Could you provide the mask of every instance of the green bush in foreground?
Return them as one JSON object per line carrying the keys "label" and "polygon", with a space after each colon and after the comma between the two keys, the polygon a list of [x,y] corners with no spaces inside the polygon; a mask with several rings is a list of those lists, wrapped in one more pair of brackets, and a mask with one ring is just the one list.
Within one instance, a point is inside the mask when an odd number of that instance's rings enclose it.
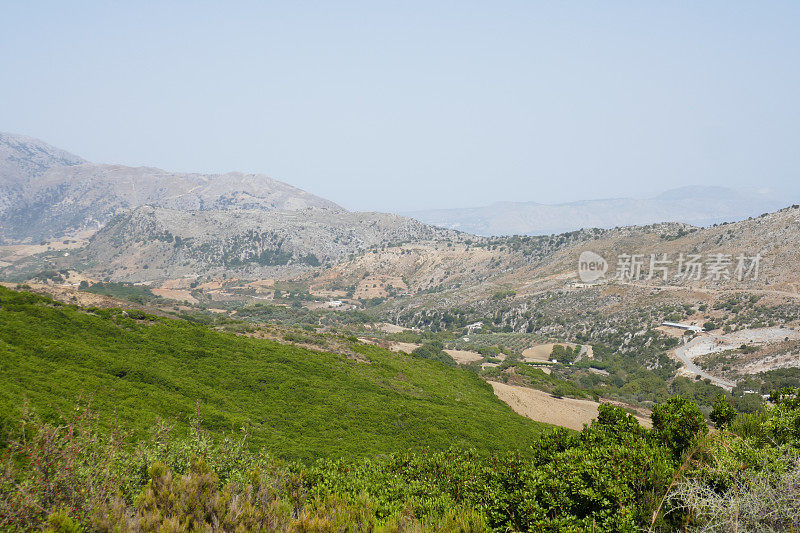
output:
{"label": "green bush in foreground", "polygon": [[71,410],[57,425],[46,424],[28,412],[0,458],[0,528],[13,531],[50,527],[55,531],[544,531],[788,531],[800,521],[797,429],[783,426],[800,418],[800,395],[795,391],[763,414],[733,421],[730,429],[707,435],[700,429],[690,436],[690,444],[664,435],[685,436],[694,423],[674,414],[692,412],[691,405],[676,399],[662,405],[660,426],[650,431],[619,408],[603,405],[598,419],[578,434],[559,429],[539,437],[529,456],[511,452],[489,456],[465,450],[398,454],[379,459],[326,459],[309,466],[281,461],[249,446],[247,433],[222,436],[206,433],[197,419],[189,436],[176,436],[169,425],[159,423],[132,449],[122,434],[101,429],[96,416],[84,409]]}
{"label": "green bush in foreground", "polygon": [[[773,406],[762,412],[735,416],[721,403],[717,409],[718,431],[710,434],[697,405],[678,396],[653,408],[653,429],[647,429],[619,408],[603,404],[595,421],[579,433],[557,430],[542,434],[539,426],[522,419],[494,398],[489,387],[474,374],[431,361],[359,345],[364,361],[216,332],[204,326],[119,310],[85,310],[59,304],[43,297],[0,289],[0,402],[3,439],[0,443],[0,530],[103,531],[635,531],[786,531],[800,523],[797,457],[800,450],[800,391],[788,388],[772,395]],[[71,402],[80,389],[90,394],[92,410]]]}

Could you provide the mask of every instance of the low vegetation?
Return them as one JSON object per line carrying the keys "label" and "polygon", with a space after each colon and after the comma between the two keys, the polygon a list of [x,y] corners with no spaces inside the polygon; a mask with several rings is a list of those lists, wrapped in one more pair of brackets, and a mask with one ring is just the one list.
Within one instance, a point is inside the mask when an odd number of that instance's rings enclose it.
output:
{"label": "low vegetation", "polygon": [[[799,522],[800,389],[774,390],[768,406],[754,393],[738,388],[730,394],[704,381],[674,376],[675,364],[663,354],[670,342],[650,331],[626,340],[627,351],[594,344],[594,358],[574,362],[580,348],[558,349],[549,375],[498,344],[480,348],[485,358],[503,355],[492,369],[458,367],[442,349],[457,336],[443,332],[408,332],[391,336],[419,341],[422,346],[408,356],[361,343],[354,337],[316,333],[314,326],[270,328],[275,338],[315,348],[308,349],[219,330],[250,325],[211,317],[164,318],[139,310],[80,308],[27,292],[0,289],[0,494],[0,529],[67,531],[552,531],[787,531]],[[580,432],[545,427],[516,415],[495,397],[482,377],[535,387],[557,396],[655,399],[650,430],[620,408],[601,404],[598,418]],[[750,385],[760,391],[797,382],[793,368],[762,375]],[[346,353],[327,352],[334,343],[347,346]]]}
{"label": "low vegetation", "polygon": [[199,323],[153,316],[138,310],[77,308],[32,293],[0,290],[0,444],[11,438],[13,423],[26,399],[47,422],[69,410],[79,396],[91,401],[105,427],[121,425],[133,431],[132,439],[139,439],[158,419],[177,421],[176,432],[186,432],[188,418],[198,406],[206,428],[216,434],[247,426],[251,444],[281,458],[304,461],[333,455],[345,458],[382,455],[403,450],[444,449],[453,445],[473,447],[484,453],[506,449],[525,449],[543,426],[513,413],[475,373],[423,358],[417,358],[354,342],[351,357],[217,331]]}
{"label": "low vegetation", "polygon": [[115,282],[104,282],[90,283],[83,280],[78,288],[83,291],[128,300],[140,304],[145,304],[157,302],[161,298],[153,293],[147,286]]}
{"label": "low vegetation", "polygon": [[341,459],[333,455],[309,465],[284,462],[250,445],[248,432],[224,435],[206,432],[204,420],[193,419],[189,435],[178,436],[169,425],[157,423],[132,448],[118,427],[106,429],[94,413],[84,408],[72,409],[50,424],[26,409],[0,456],[0,527],[7,530],[46,528],[51,531],[422,531],[467,532],[490,531],[788,531],[800,521],[798,453],[800,449],[800,390],[787,390],[775,395],[775,406],[760,415],[738,415],[721,406],[718,430],[710,434],[701,411],[692,403],[677,396],[653,408],[653,429],[646,429],[619,408],[602,405],[598,419],[579,433],[557,430],[538,436],[530,453],[504,452],[489,456],[460,448],[428,453],[406,452],[377,458]]}

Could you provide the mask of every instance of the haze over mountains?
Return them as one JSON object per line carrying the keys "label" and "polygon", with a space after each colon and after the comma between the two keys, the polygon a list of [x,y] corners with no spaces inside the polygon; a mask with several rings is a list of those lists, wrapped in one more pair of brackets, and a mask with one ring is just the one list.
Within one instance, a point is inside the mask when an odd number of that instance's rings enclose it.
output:
{"label": "haze over mountains", "polygon": [[[33,242],[69,235],[79,231],[100,229],[116,215],[139,206],[148,205],[183,211],[198,210],[229,210],[294,211],[312,208],[340,212],[346,211],[333,202],[264,175],[239,173],[209,174],[172,172],[154,168],[92,163],[37,139],[0,132],[0,243]],[[669,221],[701,226],[744,219],[781,208],[793,202],[777,200],[770,195],[753,191],[740,191],[723,187],[686,187],[667,191],[651,198],[623,198],[590,200],[551,205],[529,202],[502,202],[482,207],[415,211],[403,214],[426,224],[483,236],[508,235],[547,235],[594,227],[609,228]]]}
{"label": "haze over mountains", "polygon": [[512,235],[545,235],[562,233],[585,228],[608,228],[664,222],[681,222],[697,226],[704,226],[743,219],[779,209],[792,202],[782,202],[765,193],[753,191],[741,191],[723,187],[690,186],[666,191],[654,197],[642,199],[632,198],[599,199],[549,205],[532,202],[501,202],[482,207],[426,210],[403,213],[408,216],[429,224],[483,236]]}
{"label": "haze over mountains", "polygon": [[[31,243],[64,238],[91,229],[92,240],[74,244],[69,254],[42,244],[24,260],[10,258],[7,264],[21,278],[51,269],[72,269],[96,278],[133,282],[162,282],[167,279],[229,275],[250,279],[288,278],[312,271],[327,271],[349,288],[374,275],[392,277],[394,286],[413,291],[435,291],[450,285],[459,285],[462,291],[491,278],[517,272],[525,266],[551,261],[559,251],[584,241],[596,246],[602,238],[612,247],[629,247],[624,235],[649,235],[650,240],[699,246],[684,235],[707,236],[716,243],[747,244],[746,251],[753,253],[774,248],[775,235],[785,235],[790,243],[799,232],[794,211],[763,219],[779,221],[766,235],[761,219],[695,233],[694,226],[744,218],[785,207],[764,195],[749,194],[718,187],[696,187],[671,190],[650,199],[597,200],[550,206],[532,203],[503,203],[483,208],[419,212],[414,219],[392,214],[349,212],[330,201],[262,175],[234,173],[220,175],[177,173],[147,167],[95,164],[31,138],[5,134],[0,135],[0,244]],[[555,233],[576,229],[618,227],[619,231],[596,229],[550,237],[487,239],[480,235]],[[682,222],[663,225],[667,234],[654,227],[629,227],[661,222]],[[780,259],[782,273],[792,261]],[[518,286],[516,277],[508,286]]]}
{"label": "haze over mountains", "polygon": [[36,139],[0,132],[0,243],[30,242],[59,237],[83,230],[97,230],[117,214],[144,204],[182,210],[237,209],[276,210],[298,210],[313,208],[343,211],[337,204],[261,174],[246,174],[234,172],[219,174],[179,173],[148,167],[134,167],[91,163]]}

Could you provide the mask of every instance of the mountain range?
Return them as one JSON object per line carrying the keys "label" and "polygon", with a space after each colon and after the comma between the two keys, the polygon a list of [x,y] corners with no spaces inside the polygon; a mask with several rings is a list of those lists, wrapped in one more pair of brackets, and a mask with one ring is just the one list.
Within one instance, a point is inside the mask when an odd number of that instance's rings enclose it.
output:
{"label": "mountain range", "polygon": [[384,213],[354,213],[332,209],[290,210],[231,209],[221,210],[180,210],[149,206],[142,206],[117,216],[95,234],[86,247],[69,257],[71,263],[78,262],[101,277],[109,276],[118,281],[135,282],[192,276],[198,273],[220,277],[226,273],[251,279],[259,279],[294,275],[314,267],[329,266],[345,261],[352,255],[374,248],[410,241],[417,242],[432,240],[457,242],[461,236],[458,232],[429,226],[412,219]]}
{"label": "mountain range", "polygon": [[[318,286],[363,287],[365,293],[383,294],[378,289],[382,282],[404,294],[432,294],[448,288],[458,288],[458,300],[484,297],[486,292],[506,287],[522,290],[532,279],[566,275],[574,268],[574,252],[585,246],[608,255],[619,250],[647,253],[710,251],[762,252],[777,269],[769,283],[795,283],[795,277],[788,274],[797,259],[791,252],[800,232],[794,209],[764,218],[761,212],[777,210],[776,202],[765,196],[716,187],[677,188],[650,199],[597,200],[552,206],[528,203],[508,203],[470,210],[441,210],[417,219],[384,213],[349,212],[332,202],[260,174],[195,174],[170,172],[148,167],[95,164],[31,138],[2,133],[0,141],[0,244],[29,243],[24,253],[11,246],[2,249],[3,277],[22,280],[41,272],[67,269],[80,272],[92,279],[158,284],[173,279],[232,277],[244,279],[287,279],[309,275]],[[552,230],[589,228],[556,235],[488,238],[480,235],[537,233],[532,226]],[[726,219],[753,215],[758,218],[728,225]],[[665,221],[686,220],[696,225],[680,222],[640,225],[650,220]],[[724,225],[703,229],[696,226],[714,221]],[[455,212],[463,222],[446,221]],[[72,237],[83,230],[90,236]]]}
{"label": "mountain range", "polygon": [[787,203],[757,191],[742,191],[725,187],[691,186],[669,190],[651,198],[622,198],[589,200],[551,205],[532,202],[501,202],[482,207],[426,210],[403,213],[425,223],[478,235],[488,236],[511,235],[541,235],[558,234],[585,228],[609,228],[636,225],[643,225],[666,221],[687,223],[696,226],[704,226],[744,219],[785,207]]}
{"label": "mountain range", "polygon": [[[93,163],[34,138],[0,132],[0,243],[32,243],[67,236],[83,230],[97,231],[118,214],[143,205],[148,205],[183,211],[242,209],[264,211],[290,211],[316,209],[345,212],[343,208],[333,202],[264,175],[235,172],[216,174],[171,172],[155,168]],[[480,207],[413,211],[400,214],[427,224],[481,236],[558,234],[583,228],[609,228],[669,221],[704,226],[743,219],[779,209],[790,203],[759,191],[743,191],[730,188],[693,186],[669,190],[651,198],[618,198],[589,200],[551,205],[533,202],[502,202]]]}
{"label": "mountain range", "polygon": [[262,174],[248,174],[233,172],[222,174],[177,173],[150,167],[134,167],[92,163],[36,139],[0,132],[0,243],[35,242],[69,235],[78,231],[99,229],[116,215],[135,207],[149,205],[181,210],[235,209],[284,210],[324,209],[334,211],[345,211],[334,203]]}

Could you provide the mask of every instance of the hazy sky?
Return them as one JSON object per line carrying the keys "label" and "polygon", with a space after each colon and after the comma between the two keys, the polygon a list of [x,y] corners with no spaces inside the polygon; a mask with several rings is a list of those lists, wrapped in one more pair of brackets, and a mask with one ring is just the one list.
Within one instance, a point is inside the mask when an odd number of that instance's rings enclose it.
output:
{"label": "hazy sky", "polygon": [[643,196],[679,185],[708,184],[800,191],[800,2],[757,1],[449,2],[45,2],[0,0],[0,130],[35,136],[93,161],[155,166],[171,170],[262,172],[357,210],[386,210],[481,205],[500,200],[555,202],[611,196]]}

